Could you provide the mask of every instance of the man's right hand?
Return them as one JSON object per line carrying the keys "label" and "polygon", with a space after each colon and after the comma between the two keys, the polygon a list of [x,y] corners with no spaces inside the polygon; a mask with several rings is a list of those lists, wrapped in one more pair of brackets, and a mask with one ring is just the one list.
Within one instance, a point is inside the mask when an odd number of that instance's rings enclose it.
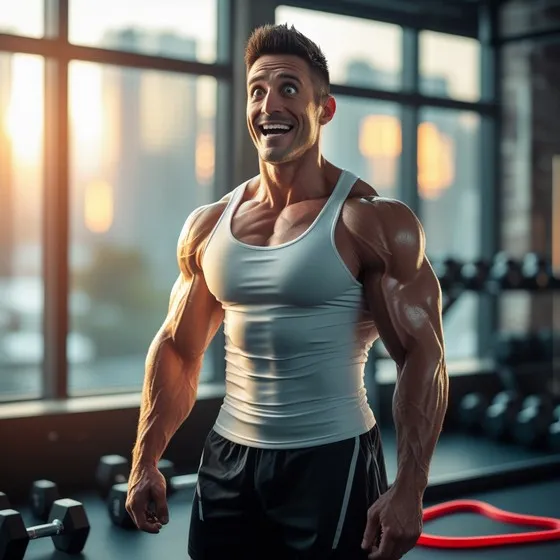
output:
{"label": "man's right hand", "polygon": [[156,466],[138,466],[131,472],[127,492],[126,509],[138,529],[150,533],[159,533],[163,525],[167,524],[169,520],[169,514],[166,493],[166,480]]}

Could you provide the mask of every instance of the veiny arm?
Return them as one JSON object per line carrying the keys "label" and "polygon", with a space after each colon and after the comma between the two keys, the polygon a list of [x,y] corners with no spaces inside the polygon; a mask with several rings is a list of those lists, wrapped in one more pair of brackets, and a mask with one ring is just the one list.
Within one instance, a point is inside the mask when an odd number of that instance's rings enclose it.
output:
{"label": "veiny arm", "polygon": [[363,215],[369,214],[369,234],[362,229],[362,239],[366,252],[364,283],[366,299],[381,338],[397,366],[397,378],[393,401],[393,415],[397,438],[397,471],[394,486],[421,497],[428,483],[429,468],[441,430],[447,407],[448,391],[448,378],[445,360],[442,320],[441,289],[438,281],[426,257],[424,232],[416,216],[403,204],[393,200],[375,199],[365,205]]}
{"label": "veiny arm", "polygon": [[201,249],[223,208],[218,204],[202,207],[191,214],[185,223],[178,242],[178,262],[180,273],[172,290],[168,313],[148,350],[136,442],[133,451],[132,471],[139,470],[140,466],[156,466],[172,437],[191,412],[196,400],[200,372],[205,352],[223,320],[223,309],[209,291],[201,271],[199,259]]}

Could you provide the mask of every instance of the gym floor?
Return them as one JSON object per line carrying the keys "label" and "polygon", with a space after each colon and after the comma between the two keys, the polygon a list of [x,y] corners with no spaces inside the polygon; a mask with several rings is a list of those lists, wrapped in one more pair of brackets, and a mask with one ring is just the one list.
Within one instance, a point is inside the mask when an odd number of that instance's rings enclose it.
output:
{"label": "gym floor", "polygon": [[[111,524],[103,502],[93,492],[69,496],[84,503],[91,526],[90,535],[81,560],[103,560],[124,557],[146,560],[161,556],[167,559],[188,558],[186,548],[191,507],[192,491],[181,491],[169,498],[170,522],[158,535],[123,530]],[[514,465],[539,459],[539,453],[520,449],[509,444],[496,444],[480,438],[443,433],[434,458],[431,475],[431,484],[462,472],[466,474],[500,467],[505,471]],[[474,490],[441,500],[426,500],[425,507],[455,498],[469,498],[478,499],[511,512],[560,518],[560,457],[555,456],[547,458],[556,463],[555,474],[547,477],[536,476],[527,483],[481,492]],[[443,559],[450,560],[526,560],[533,557],[542,560],[557,560],[560,556],[560,541],[484,549],[458,550],[442,550],[418,546],[405,557],[411,560]],[[525,532],[523,527],[504,525],[473,514],[456,514],[450,517],[431,521],[425,525],[425,532],[447,536],[467,536]],[[26,560],[68,560],[68,555],[54,551],[50,537],[29,542]],[[387,467],[390,474],[395,472],[395,437],[389,432],[384,434],[384,439]],[[31,514],[28,508],[16,503],[14,507],[20,510],[27,526],[40,524]]]}

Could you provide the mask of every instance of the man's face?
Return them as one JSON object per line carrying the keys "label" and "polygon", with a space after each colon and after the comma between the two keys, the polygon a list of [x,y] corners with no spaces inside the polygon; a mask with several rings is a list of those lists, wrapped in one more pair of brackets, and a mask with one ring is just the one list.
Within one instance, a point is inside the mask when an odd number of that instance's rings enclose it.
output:
{"label": "man's face", "polygon": [[287,55],[266,55],[259,58],[252,67],[247,76],[248,99],[247,104],[247,123],[249,132],[262,160],[269,163],[283,163],[297,159],[319,142],[320,127],[331,120],[335,109],[334,99],[330,97],[322,102],[318,100],[310,69],[306,62],[297,56]]}

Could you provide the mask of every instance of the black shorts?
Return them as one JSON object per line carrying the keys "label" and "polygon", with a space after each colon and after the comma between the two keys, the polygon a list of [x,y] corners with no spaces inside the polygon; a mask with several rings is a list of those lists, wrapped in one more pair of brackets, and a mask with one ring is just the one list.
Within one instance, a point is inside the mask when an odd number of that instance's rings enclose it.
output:
{"label": "black shorts", "polygon": [[192,510],[187,551],[193,560],[221,560],[225,558],[270,560],[321,559],[354,560],[368,558],[361,546],[368,508],[388,487],[380,434],[377,425],[372,430],[358,437],[316,447],[286,450],[252,448],[234,443],[211,431],[205,443]]}

